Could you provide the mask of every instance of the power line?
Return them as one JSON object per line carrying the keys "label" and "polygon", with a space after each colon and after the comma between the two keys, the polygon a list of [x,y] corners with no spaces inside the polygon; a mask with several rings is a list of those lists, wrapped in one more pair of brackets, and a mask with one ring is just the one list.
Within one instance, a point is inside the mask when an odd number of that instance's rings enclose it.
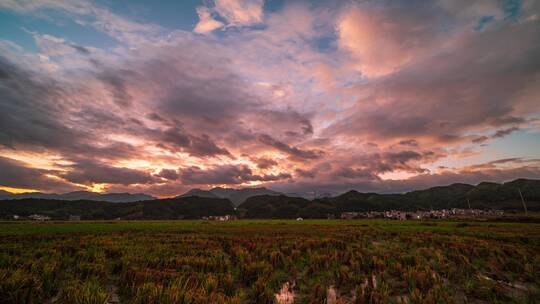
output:
{"label": "power line", "polygon": [[526,216],[528,214],[528,210],[527,209],[526,204],[521,191],[519,187],[518,190],[521,200],[525,213]]}

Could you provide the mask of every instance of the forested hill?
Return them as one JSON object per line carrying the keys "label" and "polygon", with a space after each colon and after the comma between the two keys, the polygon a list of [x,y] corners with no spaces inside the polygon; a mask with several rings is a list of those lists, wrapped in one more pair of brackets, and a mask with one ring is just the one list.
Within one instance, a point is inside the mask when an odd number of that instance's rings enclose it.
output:
{"label": "forested hill", "polygon": [[0,218],[12,218],[14,214],[23,217],[33,214],[40,214],[56,219],[67,219],[71,215],[79,215],[83,219],[195,219],[207,216],[220,215],[238,215],[248,218],[325,218],[330,215],[338,217],[343,212],[383,211],[390,210],[404,210],[408,211],[459,208],[492,209],[511,211],[523,211],[520,191],[530,211],[540,211],[540,180],[519,179],[514,181],[502,184],[484,182],[475,186],[464,184],[455,184],[415,191],[403,194],[381,194],[350,191],[338,196],[310,200],[303,198],[280,195],[262,195],[249,197],[236,210],[229,199],[210,197],[189,196],[118,204],[114,203],[88,200],[68,201],[44,199],[25,199],[0,201]]}
{"label": "forested hill", "polygon": [[408,211],[459,208],[492,209],[511,211],[522,211],[523,207],[520,195],[520,190],[530,211],[540,211],[540,180],[533,180],[519,179],[514,181],[502,184],[483,182],[476,186],[464,184],[455,184],[410,192],[403,194],[389,194],[363,193],[352,190],[338,196],[317,199],[310,201],[306,199],[283,196],[263,196],[251,197],[238,207],[240,211],[248,217],[259,218],[293,218],[297,217],[310,218],[323,218],[329,215],[339,216],[340,212],[354,212],[400,210]]}
{"label": "forested hill", "polygon": [[226,199],[214,198],[184,197],[186,198],[162,199],[120,204],[107,202],[82,200],[76,201],[51,200],[39,199],[27,199],[0,201],[0,218],[12,218],[14,214],[24,217],[34,214],[38,214],[48,216],[54,219],[68,219],[70,215],[77,215],[86,220],[99,219],[131,219],[135,220],[142,219],[196,219],[206,216],[233,214],[235,211],[231,202]]}

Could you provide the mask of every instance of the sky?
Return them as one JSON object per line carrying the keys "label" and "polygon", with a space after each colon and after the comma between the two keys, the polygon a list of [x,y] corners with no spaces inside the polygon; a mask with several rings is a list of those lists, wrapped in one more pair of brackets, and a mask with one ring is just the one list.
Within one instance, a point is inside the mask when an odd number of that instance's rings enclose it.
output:
{"label": "sky", "polygon": [[350,190],[382,192],[400,192],[459,182],[475,184],[484,181],[502,182],[518,178],[540,178],[540,1],[528,0],[431,0],[328,1],[226,0],[183,1],[103,0],[0,0],[0,190],[15,192],[64,192],[81,190],[101,192],[142,192],[159,197],[177,196],[191,188],[232,187],[265,187],[287,193],[338,193]]}

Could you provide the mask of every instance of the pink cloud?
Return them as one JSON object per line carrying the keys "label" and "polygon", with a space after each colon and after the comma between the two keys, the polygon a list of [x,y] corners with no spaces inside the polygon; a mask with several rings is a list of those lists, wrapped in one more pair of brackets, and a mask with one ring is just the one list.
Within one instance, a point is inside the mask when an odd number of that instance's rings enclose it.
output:
{"label": "pink cloud", "polygon": [[[27,14],[44,13],[50,8],[74,16],[83,16],[90,26],[106,31],[105,22],[113,22],[107,33],[119,39],[121,46],[112,50],[89,48],[52,35],[32,32],[42,57],[20,51],[11,44],[0,60],[0,150],[6,155],[22,151],[55,153],[61,157],[56,169],[47,171],[7,159],[4,166],[25,168],[24,173],[38,181],[40,189],[65,189],[102,183],[106,189],[155,194],[178,194],[190,186],[226,184],[240,186],[255,184],[295,190],[312,187],[396,190],[463,179],[467,181],[539,176],[537,165],[522,155],[502,155],[501,159],[522,159],[517,161],[469,164],[459,167],[450,165],[454,160],[486,156],[484,145],[538,128],[540,87],[539,20],[530,17],[540,12],[538,5],[526,3],[521,16],[506,18],[499,2],[484,1],[456,6],[447,1],[423,2],[417,5],[370,3],[355,4],[286,2],[278,11],[265,11],[263,1],[219,0],[197,8],[199,20],[193,31],[172,30],[133,21],[110,12],[97,16],[103,7],[46,1],[41,5],[9,3],[10,9]],[[475,31],[474,26],[482,14],[497,14],[491,26]],[[219,35],[199,35],[223,28]],[[401,176],[400,180],[388,180],[388,176]]]}
{"label": "pink cloud", "polygon": [[195,25],[194,31],[198,33],[207,33],[220,28],[224,26],[222,22],[215,20],[211,14],[211,10],[206,7],[204,7],[200,6],[202,7],[197,7],[197,13],[199,17],[199,21],[196,26]]}

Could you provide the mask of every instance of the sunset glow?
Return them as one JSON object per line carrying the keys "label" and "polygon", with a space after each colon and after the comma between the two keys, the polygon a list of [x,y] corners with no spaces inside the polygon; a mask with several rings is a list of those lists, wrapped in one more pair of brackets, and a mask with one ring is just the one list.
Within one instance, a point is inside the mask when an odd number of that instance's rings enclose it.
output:
{"label": "sunset glow", "polygon": [[540,178],[540,2],[531,0],[439,1],[201,1],[195,4],[183,1],[137,4],[127,1],[7,1],[0,2],[0,190],[18,193],[31,191],[54,192],[78,191],[146,193],[158,197],[174,196],[193,188],[262,186],[286,193],[306,193],[315,189],[337,193],[353,189],[364,191],[398,192],[458,182],[505,181],[517,178]]}
{"label": "sunset glow", "polygon": [[5,187],[1,186],[3,187],[0,187],[0,190],[9,192],[14,193],[24,193],[31,192],[35,192],[38,190],[32,189],[23,189],[19,188]]}

